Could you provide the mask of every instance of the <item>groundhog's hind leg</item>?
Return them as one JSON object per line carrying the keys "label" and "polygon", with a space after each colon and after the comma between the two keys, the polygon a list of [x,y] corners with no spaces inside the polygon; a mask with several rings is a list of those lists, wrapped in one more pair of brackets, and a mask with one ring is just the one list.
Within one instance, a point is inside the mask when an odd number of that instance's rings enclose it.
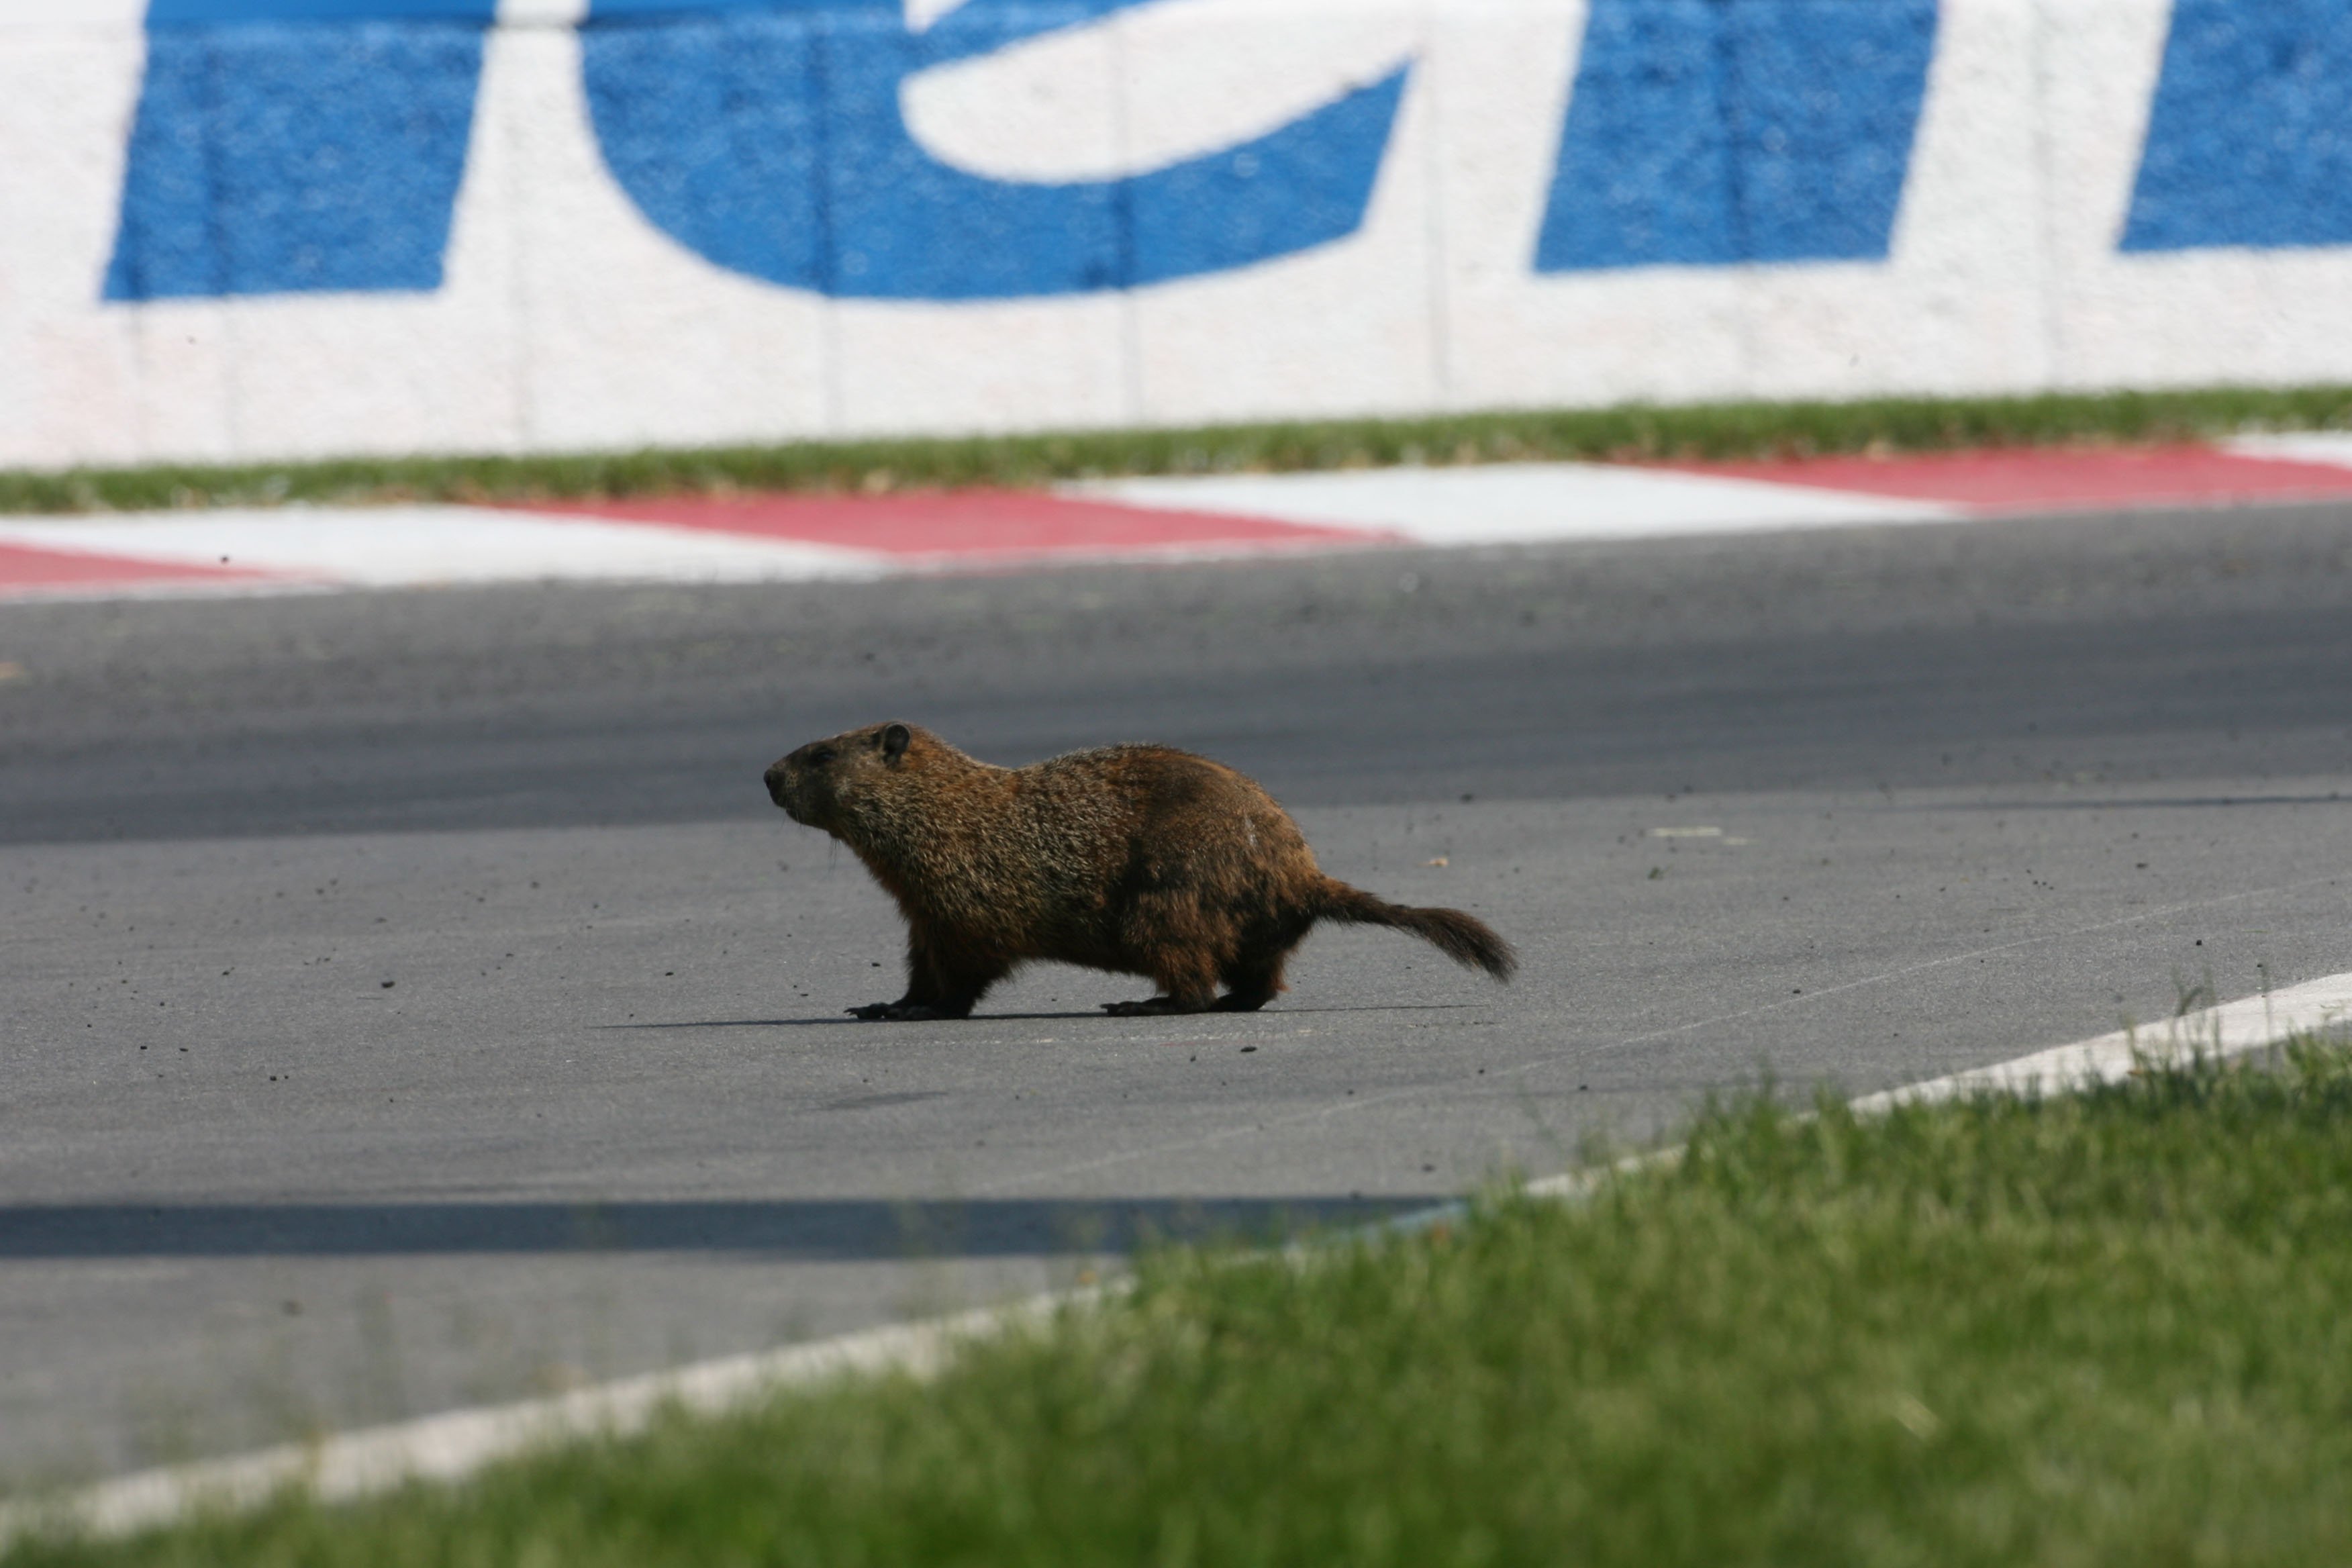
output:
{"label": "groundhog's hind leg", "polygon": [[1225,980],[1225,995],[1216,998],[1216,1012],[1221,1013],[1254,1013],[1290,988],[1282,982],[1282,963],[1276,963],[1273,968]]}
{"label": "groundhog's hind leg", "polygon": [[1217,1010],[1239,1012],[1259,1010],[1286,988],[1284,973],[1287,960],[1312,925],[1312,917],[1293,909],[1248,921],[1239,932],[1233,954],[1221,966],[1220,976],[1227,993],[1213,1005]]}
{"label": "groundhog's hind leg", "polygon": [[1272,954],[1271,958],[1252,954],[1226,966],[1222,978],[1228,991],[1213,1005],[1216,1011],[1253,1011],[1260,1009],[1286,987],[1283,978],[1287,952]]}
{"label": "groundhog's hind leg", "polygon": [[1213,965],[1203,956],[1187,952],[1154,955],[1149,972],[1160,988],[1160,994],[1143,1000],[1104,1004],[1106,1012],[1118,1016],[1186,1014],[1211,1010],[1216,1004]]}

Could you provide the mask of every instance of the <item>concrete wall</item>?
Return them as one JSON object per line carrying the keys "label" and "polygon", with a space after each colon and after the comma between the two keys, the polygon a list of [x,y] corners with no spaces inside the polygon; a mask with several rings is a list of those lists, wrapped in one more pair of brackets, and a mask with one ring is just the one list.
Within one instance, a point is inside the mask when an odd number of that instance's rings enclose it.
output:
{"label": "concrete wall", "polygon": [[0,0],[0,465],[429,450],[522,450],[1620,402],[2352,379],[2352,2],[2326,0]]}

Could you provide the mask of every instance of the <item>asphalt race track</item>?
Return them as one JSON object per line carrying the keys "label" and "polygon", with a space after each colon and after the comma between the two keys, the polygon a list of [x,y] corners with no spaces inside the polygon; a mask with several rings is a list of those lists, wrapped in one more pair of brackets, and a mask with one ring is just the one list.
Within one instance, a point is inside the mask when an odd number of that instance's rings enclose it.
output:
{"label": "asphalt race track", "polygon": [[[1757,1082],[1871,1090],[2352,968],[2352,509],[2273,507],[1454,553],[1396,551],[1269,563],[764,587],[547,587],[0,606],[0,1470],[16,1485],[69,1479],[778,1342],[1063,1283],[1139,1237],[1276,1232],[1380,1214],[1662,1131],[1709,1089]],[[1097,1010],[1141,981],[1037,970],[957,1024],[858,1025],[843,1009],[898,993],[898,922],[855,860],[768,805],[760,771],[793,743],[889,716],[914,720],[1003,763],[1118,739],[1160,739],[1248,770],[1293,806],[1328,870],[1395,900],[1467,907],[1518,942],[1525,971],[1504,989],[1391,932],[1329,929],[1309,942],[1285,997],[1262,1015],[1114,1021]]]}

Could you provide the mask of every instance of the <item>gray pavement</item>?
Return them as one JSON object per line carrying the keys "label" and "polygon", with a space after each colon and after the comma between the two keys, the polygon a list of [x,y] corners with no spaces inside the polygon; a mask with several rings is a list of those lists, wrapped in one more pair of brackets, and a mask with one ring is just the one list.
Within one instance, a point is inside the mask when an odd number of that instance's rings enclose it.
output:
{"label": "gray pavement", "polygon": [[[1758,1079],[1872,1089],[2170,1015],[2184,1002],[2352,968],[2352,510],[2274,509],[1581,547],[781,588],[507,589],[265,600],[0,606],[1,823],[0,1472],[21,1486],[782,1342],[1068,1281],[1140,1237],[1279,1232],[1367,1216],[1669,1128],[1706,1090]],[[1248,769],[1293,805],[1328,870],[1397,900],[1471,908],[1520,943],[1522,978],[1500,988],[1390,932],[1331,930],[1309,941],[1286,998],[1259,1016],[1111,1020],[1094,1009],[1143,982],[1040,969],[957,1025],[856,1025],[840,1009],[897,994],[897,921],[856,862],[766,805],[759,771],[796,742],[882,716],[914,719],[1001,763],[1120,738],[1188,744]]]}

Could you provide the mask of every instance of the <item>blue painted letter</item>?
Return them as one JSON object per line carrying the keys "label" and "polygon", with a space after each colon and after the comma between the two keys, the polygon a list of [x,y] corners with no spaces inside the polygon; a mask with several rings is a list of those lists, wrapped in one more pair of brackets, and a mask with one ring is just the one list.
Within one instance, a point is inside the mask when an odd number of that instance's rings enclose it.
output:
{"label": "blue painted letter", "polygon": [[437,289],[464,162],[491,0],[155,0],[149,17],[149,55],[130,145],[116,244],[103,285],[106,299],[132,300],[328,290]]}
{"label": "blue painted letter", "polygon": [[608,167],[651,222],[715,264],[777,283],[851,298],[970,300],[1061,295],[1118,288],[1238,268],[1346,237],[1360,225],[1402,89],[1402,69],[1244,145],[1124,179],[1029,184],[978,176],[941,163],[912,139],[899,106],[900,86],[915,72],[1096,18],[1139,0],[970,0],[921,34],[908,31],[897,5],[700,0],[688,18],[686,0],[601,0],[583,40],[591,111]]}
{"label": "blue painted letter", "polygon": [[2352,6],[2340,0],[2177,0],[2121,250],[2145,252],[2217,247],[2284,247],[2352,244]]}
{"label": "blue painted letter", "polygon": [[1636,267],[1874,258],[1886,256],[1934,47],[1936,0],[1593,0],[1535,258],[1539,273]]}

